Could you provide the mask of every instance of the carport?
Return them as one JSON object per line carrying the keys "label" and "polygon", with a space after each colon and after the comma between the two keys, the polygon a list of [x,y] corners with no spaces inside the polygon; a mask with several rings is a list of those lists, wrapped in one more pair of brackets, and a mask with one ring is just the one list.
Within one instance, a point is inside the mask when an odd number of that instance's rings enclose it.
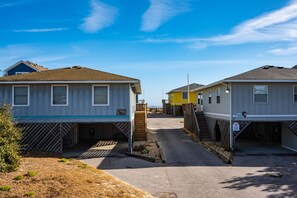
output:
{"label": "carport", "polygon": [[252,122],[236,137],[235,144],[235,151],[237,154],[256,155],[280,155],[293,154],[294,152],[286,147],[287,140],[286,133],[288,133],[288,129],[286,124],[282,122]]}
{"label": "carport", "polygon": [[124,154],[127,150],[128,146],[127,141],[128,139],[114,123],[79,123],[74,126],[71,131],[65,135],[63,139],[64,153],[63,155],[66,157],[76,157],[83,158],[100,157],[104,157],[111,154],[117,156]]}

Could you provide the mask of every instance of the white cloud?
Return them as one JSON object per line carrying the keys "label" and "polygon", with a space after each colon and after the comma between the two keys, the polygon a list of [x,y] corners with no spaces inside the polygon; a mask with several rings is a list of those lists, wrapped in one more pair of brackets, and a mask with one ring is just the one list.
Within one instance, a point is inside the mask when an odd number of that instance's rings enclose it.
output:
{"label": "white cloud", "polygon": [[33,33],[48,32],[63,31],[70,29],[68,28],[42,28],[40,29],[31,29],[17,30],[13,30],[13,32],[24,32]]}
{"label": "white cloud", "polygon": [[293,55],[297,54],[297,46],[292,46],[294,47],[284,48],[277,48],[269,51],[267,52],[275,55]]}
{"label": "white cloud", "polygon": [[79,27],[86,32],[90,33],[94,33],[99,31],[113,24],[115,20],[118,13],[118,9],[114,7],[101,2],[102,1],[91,0],[90,5],[91,3],[91,12],[88,17],[85,18],[83,24]]}
{"label": "white cloud", "polygon": [[189,11],[189,5],[188,0],[182,0],[184,1],[176,0],[150,0],[150,5],[149,9],[145,12],[142,18],[142,23],[141,30],[146,32],[150,32],[154,31],[159,28],[162,24],[166,22],[173,17],[181,13]]}
{"label": "white cloud", "polygon": [[0,4],[0,8],[8,7],[16,5],[15,3],[2,3],[4,4]]}
{"label": "white cloud", "polygon": [[188,38],[180,39],[182,38],[174,39],[155,39],[145,40],[145,42],[151,42],[160,43],[164,42],[185,43],[190,43],[190,47],[195,48],[201,48],[213,45],[233,45],[249,43],[258,43],[281,42],[296,42],[297,38],[297,0],[294,0],[284,7],[274,11],[267,13],[255,18],[246,21],[233,28],[230,34],[224,35],[220,35],[212,37],[206,38],[194,38],[186,39]]}

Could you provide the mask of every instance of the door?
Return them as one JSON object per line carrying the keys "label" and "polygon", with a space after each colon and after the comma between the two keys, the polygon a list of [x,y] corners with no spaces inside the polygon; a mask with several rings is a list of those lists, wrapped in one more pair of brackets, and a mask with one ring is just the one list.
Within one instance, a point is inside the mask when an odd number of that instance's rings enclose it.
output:
{"label": "door", "polygon": [[203,111],[203,93],[199,93],[197,99],[197,110],[199,111]]}

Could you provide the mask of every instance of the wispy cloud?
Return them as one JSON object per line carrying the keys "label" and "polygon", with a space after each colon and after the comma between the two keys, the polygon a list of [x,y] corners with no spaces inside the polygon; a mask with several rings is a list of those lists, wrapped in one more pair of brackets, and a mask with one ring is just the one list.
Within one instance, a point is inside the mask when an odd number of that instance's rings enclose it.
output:
{"label": "wispy cloud", "polygon": [[0,8],[8,7],[16,5],[16,3],[2,3],[1,5],[0,3]]}
{"label": "wispy cloud", "polygon": [[233,28],[230,34],[224,35],[220,35],[212,37],[206,38],[194,38],[186,39],[188,38],[180,39],[182,38],[174,39],[148,39],[144,42],[151,42],[160,43],[164,42],[185,43],[190,43],[190,47],[195,48],[202,48],[207,46],[216,45],[235,45],[249,43],[258,43],[281,42],[293,42],[297,40],[297,0],[292,0],[289,4],[282,8],[278,10],[272,11],[255,18],[246,21]]}
{"label": "wispy cloud", "polygon": [[161,25],[169,20],[175,16],[184,12],[186,12],[190,10],[189,5],[189,0],[182,0],[184,1],[176,0],[150,0],[150,6],[147,11],[146,11],[142,17],[142,23],[141,30],[147,32],[151,32],[157,30]]}
{"label": "wispy cloud", "polygon": [[292,46],[294,47],[282,48],[277,48],[269,51],[267,52],[275,55],[293,55],[297,54],[297,46]]}
{"label": "wispy cloud", "polygon": [[91,0],[90,4],[91,6],[91,11],[88,17],[85,18],[83,24],[79,27],[86,32],[90,33],[94,33],[99,31],[113,24],[115,20],[118,13],[118,9],[113,6],[100,2],[102,1],[95,0]]}
{"label": "wispy cloud", "polygon": [[17,30],[13,30],[13,32],[20,32],[35,33],[47,32],[51,32],[62,31],[69,30],[69,28],[43,28],[39,29],[29,29]]}

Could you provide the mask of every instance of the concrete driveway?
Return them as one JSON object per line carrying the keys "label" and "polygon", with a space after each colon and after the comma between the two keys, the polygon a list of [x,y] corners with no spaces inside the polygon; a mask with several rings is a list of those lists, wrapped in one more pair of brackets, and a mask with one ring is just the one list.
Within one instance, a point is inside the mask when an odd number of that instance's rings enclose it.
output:
{"label": "concrete driveway", "polygon": [[230,166],[225,165],[215,156],[207,151],[198,144],[191,141],[180,129],[183,125],[183,118],[172,118],[159,115],[151,115],[148,120],[148,127],[157,131],[157,138],[159,143],[162,147],[166,157],[166,164],[157,164],[129,157],[113,157],[86,159],[84,161],[117,177],[137,187],[145,190],[158,197],[261,197],[297,197],[297,161],[296,157],[282,156],[242,156],[236,157],[234,164]]}

